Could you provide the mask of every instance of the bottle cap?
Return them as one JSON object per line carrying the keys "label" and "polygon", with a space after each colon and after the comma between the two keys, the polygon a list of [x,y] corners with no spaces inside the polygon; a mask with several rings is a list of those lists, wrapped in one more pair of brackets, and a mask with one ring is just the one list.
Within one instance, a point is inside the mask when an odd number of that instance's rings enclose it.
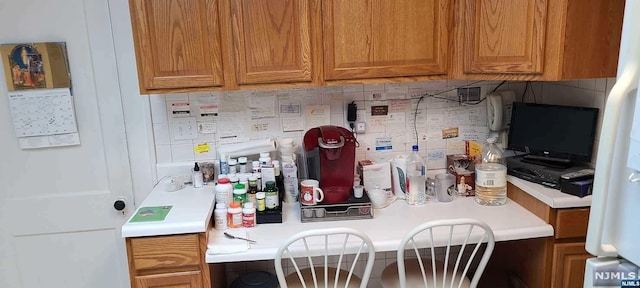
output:
{"label": "bottle cap", "polygon": [[252,174],[252,175],[248,177],[248,180],[251,181],[257,181],[257,177],[256,176]]}
{"label": "bottle cap", "polygon": [[235,184],[234,189],[239,189],[237,190],[244,189],[245,189],[245,185],[241,183],[237,183],[239,184]]}
{"label": "bottle cap", "polygon": [[267,186],[265,187],[275,188],[276,184],[274,181],[267,181],[265,185]]}
{"label": "bottle cap", "polygon": [[419,146],[417,145],[413,145],[412,147],[412,151],[419,151]]}
{"label": "bottle cap", "polygon": [[229,204],[229,207],[232,208],[241,208],[241,203],[237,202],[233,202]]}
{"label": "bottle cap", "polygon": [[260,167],[260,161],[252,161],[252,167]]}
{"label": "bottle cap", "polygon": [[217,203],[215,207],[215,209],[226,209],[226,204],[224,203]]}
{"label": "bottle cap", "polygon": [[242,164],[246,164],[247,162],[247,157],[239,157],[238,159],[238,163]]}
{"label": "bottle cap", "polygon": [[193,171],[200,171],[200,170],[199,166],[197,162],[196,161],[193,169]]}
{"label": "bottle cap", "polygon": [[256,195],[256,199],[264,199],[266,196],[265,192],[257,192]]}
{"label": "bottle cap", "polygon": [[228,165],[235,165],[237,164],[237,160],[235,159],[229,159],[228,161]]}
{"label": "bottle cap", "polygon": [[244,204],[244,208],[246,209],[250,209],[254,208],[254,204],[252,202],[248,202]]}
{"label": "bottle cap", "polygon": [[230,179],[226,178],[219,178],[218,180],[218,184],[228,184],[230,183]]}

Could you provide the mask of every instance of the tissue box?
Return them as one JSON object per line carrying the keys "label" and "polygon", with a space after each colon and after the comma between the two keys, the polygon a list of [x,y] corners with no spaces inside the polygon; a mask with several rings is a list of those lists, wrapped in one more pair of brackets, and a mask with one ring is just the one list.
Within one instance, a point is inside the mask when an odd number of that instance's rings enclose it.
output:
{"label": "tissue box", "polygon": [[390,163],[387,162],[383,163],[375,163],[369,160],[362,160],[358,162],[358,172],[361,176],[365,190],[369,191],[375,188],[376,184],[380,188],[390,193],[392,188],[391,176]]}
{"label": "tissue box", "polygon": [[464,154],[455,154],[453,155],[447,155],[447,172],[455,176],[456,176],[456,190],[458,191],[458,195],[475,196],[475,166],[471,156]]}

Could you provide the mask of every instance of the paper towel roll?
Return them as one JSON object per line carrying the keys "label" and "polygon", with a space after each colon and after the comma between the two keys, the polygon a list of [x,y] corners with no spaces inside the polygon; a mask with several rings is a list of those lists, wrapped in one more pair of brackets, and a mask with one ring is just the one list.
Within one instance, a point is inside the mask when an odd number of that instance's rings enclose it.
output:
{"label": "paper towel roll", "polygon": [[277,145],[275,139],[262,139],[241,143],[231,144],[227,144],[221,145],[218,151],[221,154],[223,154],[227,157],[247,156],[249,155],[258,154],[261,152],[269,152],[276,151]]}

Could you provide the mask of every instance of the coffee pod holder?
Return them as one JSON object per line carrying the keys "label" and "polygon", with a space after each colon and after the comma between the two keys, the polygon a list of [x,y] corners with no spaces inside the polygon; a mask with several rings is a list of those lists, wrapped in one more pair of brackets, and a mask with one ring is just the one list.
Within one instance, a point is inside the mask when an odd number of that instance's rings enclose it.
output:
{"label": "coffee pod holder", "polygon": [[366,193],[360,198],[356,198],[352,195],[348,200],[343,203],[328,204],[304,205],[300,204],[300,214],[301,222],[315,222],[334,221],[347,220],[370,219],[374,218],[374,211],[373,206],[369,198]]}

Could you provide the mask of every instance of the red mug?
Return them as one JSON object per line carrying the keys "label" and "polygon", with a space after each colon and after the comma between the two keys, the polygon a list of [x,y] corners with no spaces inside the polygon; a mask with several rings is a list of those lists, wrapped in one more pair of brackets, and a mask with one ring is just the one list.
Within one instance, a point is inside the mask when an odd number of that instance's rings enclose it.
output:
{"label": "red mug", "polygon": [[311,179],[309,180],[303,180],[301,183],[300,202],[304,205],[314,205],[324,200],[324,194],[323,190],[319,186],[319,181]]}

